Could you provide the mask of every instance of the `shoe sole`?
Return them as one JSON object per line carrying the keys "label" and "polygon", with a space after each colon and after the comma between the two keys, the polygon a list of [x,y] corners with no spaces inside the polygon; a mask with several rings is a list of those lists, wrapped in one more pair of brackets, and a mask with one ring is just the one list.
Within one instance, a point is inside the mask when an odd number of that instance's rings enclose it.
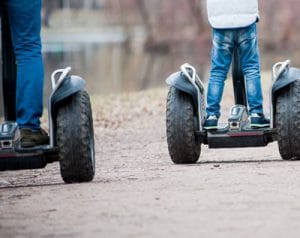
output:
{"label": "shoe sole", "polygon": [[219,128],[217,126],[213,126],[211,127],[203,127],[204,129],[209,130],[215,130]]}
{"label": "shoe sole", "polygon": [[21,147],[26,147],[26,148],[30,147],[34,147],[37,145],[33,142],[21,142]]}
{"label": "shoe sole", "polygon": [[251,124],[249,125],[253,128],[263,128],[270,127],[270,124]]}
{"label": "shoe sole", "polygon": [[30,147],[34,147],[44,145],[50,144],[48,143],[50,142],[40,143],[30,141],[26,142],[27,141],[23,142],[25,141],[21,141],[21,147],[27,148]]}

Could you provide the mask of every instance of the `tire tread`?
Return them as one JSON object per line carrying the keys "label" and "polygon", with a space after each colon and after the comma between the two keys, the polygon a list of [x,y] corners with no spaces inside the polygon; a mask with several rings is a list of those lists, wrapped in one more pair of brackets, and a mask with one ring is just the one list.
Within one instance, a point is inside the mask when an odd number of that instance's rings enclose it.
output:
{"label": "tire tread", "polygon": [[300,80],[295,81],[295,82],[285,89],[282,92],[278,97],[276,103],[276,112],[275,121],[277,130],[279,151],[282,159],[287,160],[300,160],[300,98]]}
{"label": "tire tread", "polygon": [[93,127],[91,107],[89,97],[86,91],[81,91],[68,98],[64,105],[58,110],[57,119],[56,141],[59,148],[59,158],[62,178],[66,183],[81,182],[87,182],[93,179],[95,172],[94,149],[94,142]]}
{"label": "tire tread", "polygon": [[167,132],[167,140],[169,153],[172,161],[176,164],[185,164],[196,163],[198,160],[200,155],[201,147],[197,140],[195,133],[194,120],[194,109],[192,100],[191,96],[183,92],[178,90],[174,87],[171,87],[168,93],[167,100],[166,120]]}

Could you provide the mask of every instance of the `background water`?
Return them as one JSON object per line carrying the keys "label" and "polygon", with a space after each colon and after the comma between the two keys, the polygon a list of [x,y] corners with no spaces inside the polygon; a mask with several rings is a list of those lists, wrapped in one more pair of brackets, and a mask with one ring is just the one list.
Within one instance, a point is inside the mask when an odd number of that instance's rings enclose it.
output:
{"label": "background water", "polygon": [[[49,95],[51,90],[50,79],[51,73],[56,69],[72,66],[72,73],[80,76],[86,80],[87,84],[87,89],[90,94],[98,94],[102,95],[144,90],[149,88],[165,86],[165,79],[172,73],[179,70],[179,66],[186,62],[197,62],[197,55],[191,53],[192,49],[183,53],[158,51],[154,50],[150,52],[145,51],[142,44],[138,39],[134,42],[134,47],[128,46],[128,43],[121,33],[116,32],[112,33],[101,33],[101,35],[94,33],[87,34],[77,33],[61,35],[56,33],[52,34],[44,34],[43,41],[43,51],[45,70],[45,96]],[[204,64],[198,65],[199,73],[204,76],[207,75],[207,65]]]}
{"label": "background water", "polygon": [[44,50],[45,80],[45,91],[48,95],[50,88],[50,75],[55,69],[70,66],[72,67],[72,73],[80,76],[86,80],[88,91],[92,94],[104,94],[117,93],[140,90],[163,85],[166,75],[158,75],[161,70],[168,61],[168,56],[160,55],[150,55],[127,52],[123,43],[98,44],[99,43],[53,43],[51,44],[45,44]]}

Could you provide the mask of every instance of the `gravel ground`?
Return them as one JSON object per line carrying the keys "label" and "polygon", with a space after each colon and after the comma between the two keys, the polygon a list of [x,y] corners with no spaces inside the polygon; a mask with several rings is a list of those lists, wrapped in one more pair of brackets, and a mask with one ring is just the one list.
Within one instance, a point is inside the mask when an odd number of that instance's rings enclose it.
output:
{"label": "gravel ground", "polygon": [[[300,161],[281,161],[276,142],[262,148],[210,150],[203,145],[199,162],[194,165],[175,165],[171,163],[167,150],[165,130],[165,103],[167,88],[118,96],[112,95],[104,98],[92,96],[95,128],[97,169],[94,181],[90,183],[65,185],[62,181],[58,164],[52,164],[41,170],[0,172],[0,237],[6,238],[15,237],[105,237],[109,238],[120,237],[242,237],[300,237],[300,228],[297,221],[300,217]],[[228,112],[232,95],[230,91],[224,95],[224,116]]]}

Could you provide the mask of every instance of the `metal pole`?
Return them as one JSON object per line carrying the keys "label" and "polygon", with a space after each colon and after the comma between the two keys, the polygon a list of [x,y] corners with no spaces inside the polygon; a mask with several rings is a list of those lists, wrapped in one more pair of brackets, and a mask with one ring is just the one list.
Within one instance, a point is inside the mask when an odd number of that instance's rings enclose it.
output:
{"label": "metal pole", "polygon": [[237,47],[234,48],[233,58],[232,63],[233,61],[232,68],[232,74],[233,86],[234,92],[235,104],[244,105],[247,109],[247,97],[246,92],[245,81],[244,76],[241,69],[240,58],[239,52]]}
{"label": "metal pole", "polygon": [[4,112],[4,116],[6,121],[16,121],[16,84],[17,68],[13,48],[11,36],[10,27],[7,14],[3,6],[0,4],[1,24],[1,45],[2,51],[1,49],[2,59],[2,82],[3,96]]}

